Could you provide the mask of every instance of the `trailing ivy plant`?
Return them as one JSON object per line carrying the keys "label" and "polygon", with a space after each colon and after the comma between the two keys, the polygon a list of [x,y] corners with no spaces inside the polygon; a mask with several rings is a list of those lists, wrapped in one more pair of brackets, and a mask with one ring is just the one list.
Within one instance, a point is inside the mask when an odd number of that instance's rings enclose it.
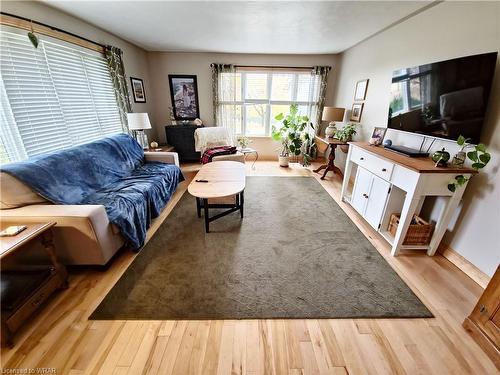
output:
{"label": "trailing ivy plant", "polygon": [[280,113],[274,118],[278,121],[282,121],[282,126],[277,129],[274,125],[272,128],[272,138],[277,141],[281,142],[280,156],[285,157],[291,154],[297,156],[303,154],[305,164],[309,163],[311,158],[303,149],[303,144],[308,144],[311,139],[308,129],[309,124],[313,127],[312,123],[309,123],[309,119],[307,116],[302,116],[298,114],[298,105],[295,104],[290,105],[290,110],[289,114],[285,116],[283,113]]}
{"label": "trailing ivy plant", "polygon": [[[467,152],[467,158],[472,161],[471,167],[477,171],[484,168],[488,164],[491,159],[491,155],[487,152],[485,144],[479,143],[481,144],[476,145],[472,151]],[[456,191],[457,187],[464,185],[470,178],[462,175],[457,175],[448,185],[448,190],[452,192]],[[461,146],[463,150],[471,146],[466,138],[461,135],[457,140],[457,144]]]}

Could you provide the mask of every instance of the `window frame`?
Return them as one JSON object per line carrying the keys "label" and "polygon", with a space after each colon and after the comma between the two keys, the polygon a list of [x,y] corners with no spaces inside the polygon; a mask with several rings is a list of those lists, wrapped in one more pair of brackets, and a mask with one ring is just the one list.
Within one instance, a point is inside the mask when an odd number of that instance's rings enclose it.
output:
{"label": "window frame", "polygon": [[[262,137],[266,138],[271,136],[271,109],[273,105],[284,105],[289,106],[293,104],[300,106],[314,107],[318,105],[318,101],[297,101],[299,75],[309,71],[303,70],[295,70],[291,68],[288,70],[282,70],[250,69],[252,70],[245,69],[237,70],[235,74],[241,74],[241,90],[240,94],[241,100],[236,100],[232,101],[224,100],[218,101],[217,105],[233,105],[241,107],[241,124],[242,134],[236,133],[237,136],[258,137]],[[266,106],[266,112],[264,126],[264,135],[257,135],[247,134],[247,126],[245,105],[258,104]],[[247,74],[256,74],[266,74],[266,80],[268,99],[246,99],[246,84]],[[293,74],[292,92],[292,96],[291,100],[272,100],[272,93],[273,75],[280,74]]]}
{"label": "window frame", "polygon": [[[36,65],[48,72],[50,79],[50,85],[54,90],[57,106],[53,108],[61,117],[63,126],[57,131],[63,134],[67,133],[68,145],[63,147],[57,146],[43,151],[29,146],[29,134],[21,135],[23,127],[27,126],[21,122],[19,125],[17,119],[24,107],[20,107],[15,110],[12,106],[12,94],[6,88],[5,95],[6,103],[14,121],[10,126],[15,126],[20,138],[16,141],[10,140],[4,146],[6,154],[2,157],[1,164],[19,161],[36,156],[42,153],[55,151],[81,144],[113,134],[124,132],[123,124],[119,115],[119,109],[116,94],[109,91],[113,84],[110,72],[108,86],[107,77],[103,69],[106,65],[108,73],[109,69],[104,53],[104,49],[90,48],[56,37],[47,35],[39,42],[43,43],[41,54],[43,61]],[[68,109],[72,110],[68,105],[68,94],[62,95],[60,90],[69,91],[69,96],[76,86],[70,84],[66,87],[60,85],[61,78],[65,73],[64,68],[58,73],[53,73],[54,64],[62,64],[58,59],[50,56],[58,47],[72,50],[72,54],[79,57],[74,61],[82,71],[75,71],[74,78],[82,82],[89,93],[85,98],[92,106],[93,116],[90,120],[89,129],[93,129],[88,140],[83,139],[78,131],[70,136],[71,131],[79,128],[75,122],[72,126],[71,119],[67,121]],[[25,37],[24,28],[1,23],[0,32],[12,34]],[[14,73],[17,66],[22,66],[23,60],[15,59],[11,68]],[[12,85],[15,80],[2,78],[6,85]],[[30,90],[22,92],[18,95],[30,95]],[[108,109],[108,101],[111,106],[114,102],[117,107]],[[8,130],[4,135],[6,140],[10,139]],[[7,58],[12,59],[17,56],[9,53]],[[36,137],[38,132],[34,130],[31,134]],[[78,121],[77,115],[73,120]],[[50,140],[50,134],[46,135]],[[91,80],[95,78],[95,83]],[[40,121],[45,121],[43,117]],[[15,152],[11,152],[14,147]],[[59,79],[59,88],[57,83]]]}

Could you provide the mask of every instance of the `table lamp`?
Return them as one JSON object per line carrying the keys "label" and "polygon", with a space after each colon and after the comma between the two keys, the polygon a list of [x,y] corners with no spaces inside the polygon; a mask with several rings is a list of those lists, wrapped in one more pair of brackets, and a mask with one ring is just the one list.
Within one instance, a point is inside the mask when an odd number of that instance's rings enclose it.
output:
{"label": "table lamp", "polygon": [[335,122],[338,121],[343,121],[345,110],[344,108],[339,108],[326,106],[323,110],[322,115],[322,121],[329,121],[329,125],[325,130],[325,135],[328,137],[333,137],[336,131]]}
{"label": "table lamp", "polygon": [[138,143],[144,148],[142,149],[148,149],[148,141],[147,136],[144,131],[146,129],[152,129],[151,124],[147,113],[127,113],[128,126],[129,130],[132,130]]}

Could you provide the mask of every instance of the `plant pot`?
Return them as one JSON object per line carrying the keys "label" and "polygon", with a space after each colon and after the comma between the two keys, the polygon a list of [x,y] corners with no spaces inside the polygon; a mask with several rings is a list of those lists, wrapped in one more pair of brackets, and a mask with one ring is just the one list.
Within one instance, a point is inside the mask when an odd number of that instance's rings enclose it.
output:
{"label": "plant pot", "polygon": [[456,167],[463,167],[464,164],[466,159],[466,153],[462,151],[460,151],[454,156],[452,161],[452,165]]}
{"label": "plant pot", "polygon": [[279,166],[282,167],[288,167],[289,165],[289,156],[279,156]]}

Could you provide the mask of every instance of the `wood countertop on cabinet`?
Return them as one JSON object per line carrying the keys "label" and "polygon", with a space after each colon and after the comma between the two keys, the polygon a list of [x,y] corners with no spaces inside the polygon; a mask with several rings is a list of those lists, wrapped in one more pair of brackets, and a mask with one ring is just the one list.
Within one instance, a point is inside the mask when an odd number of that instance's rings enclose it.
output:
{"label": "wood countertop on cabinet", "polygon": [[420,173],[450,173],[473,174],[477,173],[475,169],[465,167],[461,168],[449,166],[447,167],[436,167],[434,162],[428,157],[408,157],[386,149],[380,146],[375,146],[371,145],[367,142],[349,142],[349,144],[363,149],[378,156],[385,158],[395,163]]}

